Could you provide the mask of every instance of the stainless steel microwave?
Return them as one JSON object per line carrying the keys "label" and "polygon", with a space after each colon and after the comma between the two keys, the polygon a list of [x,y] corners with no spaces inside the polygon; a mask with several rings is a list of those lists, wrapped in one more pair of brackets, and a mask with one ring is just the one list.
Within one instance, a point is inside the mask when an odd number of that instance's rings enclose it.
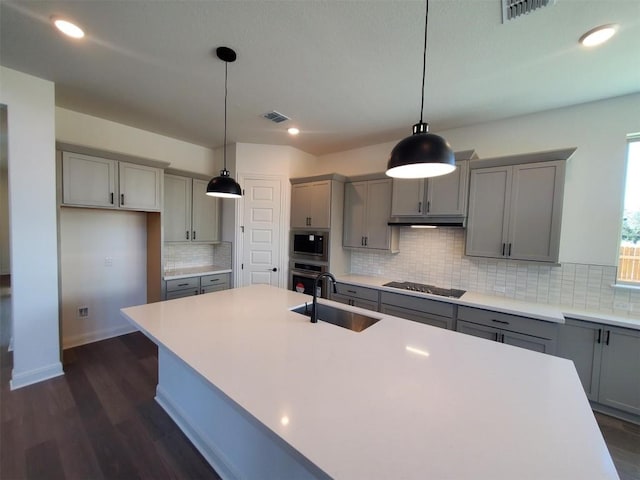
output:
{"label": "stainless steel microwave", "polygon": [[322,262],[328,262],[328,249],[329,237],[328,232],[302,231],[292,231],[290,246],[292,259],[307,259]]}

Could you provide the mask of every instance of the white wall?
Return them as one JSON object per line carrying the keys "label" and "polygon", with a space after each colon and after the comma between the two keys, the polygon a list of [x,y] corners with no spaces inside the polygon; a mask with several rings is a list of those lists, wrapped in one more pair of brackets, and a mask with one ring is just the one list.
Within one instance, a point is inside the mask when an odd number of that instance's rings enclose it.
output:
{"label": "white wall", "polygon": [[10,273],[9,213],[8,202],[8,153],[7,130],[7,117],[6,106],[0,104],[0,274],[5,275]]}
{"label": "white wall", "polygon": [[[146,214],[139,212],[115,211],[66,207],[60,210],[60,253],[61,271],[63,348],[67,348],[132,331],[133,327],[120,315],[120,308],[146,303]],[[81,305],[89,308],[89,318],[79,318],[77,310]],[[112,259],[112,266],[104,265],[107,257]]]}
{"label": "white wall", "polygon": [[157,160],[171,162],[169,167],[212,176],[221,168],[215,159],[213,150],[200,146],[129,126],[62,108],[56,106],[56,139],[62,142],[69,143]]}
{"label": "white wall", "polygon": [[56,211],[55,131],[54,88],[53,83],[0,66],[0,103],[7,105],[8,121],[8,156],[10,240],[12,267],[12,306],[14,355],[11,388],[18,388],[62,373],[59,344],[58,275]]}
{"label": "white wall", "polygon": [[[640,94],[626,96],[456,129],[438,132],[445,137],[456,151],[474,149],[481,158],[548,150],[566,147],[578,147],[567,164],[560,252],[560,261],[565,262],[617,266],[620,226],[623,200],[627,134],[640,131]],[[319,157],[309,174],[335,172],[349,175],[384,171],[389,153],[397,141],[381,144]]]}

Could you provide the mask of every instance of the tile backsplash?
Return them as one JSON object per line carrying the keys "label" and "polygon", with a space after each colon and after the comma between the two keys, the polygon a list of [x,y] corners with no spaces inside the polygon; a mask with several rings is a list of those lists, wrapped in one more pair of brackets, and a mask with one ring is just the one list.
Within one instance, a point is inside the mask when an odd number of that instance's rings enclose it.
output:
{"label": "tile backsplash", "polygon": [[396,254],[353,251],[351,259],[351,272],[355,274],[378,275],[392,280],[417,282],[431,284],[446,288],[458,288],[492,295],[508,297],[531,302],[564,305],[591,310],[598,310],[640,316],[640,290],[615,289],[611,287],[616,277],[616,266],[567,263],[560,265],[547,265],[520,261],[471,257],[464,257],[465,230],[456,228],[419,229],[400,228],[400,252]]}
{"label": "tile backsplash", "polygon": [[168,270],[209,265],[213,265],[230,268],[232,264],[232,246],[231,242],[222,242],[214,245],[208,244],[170,244],[168,243],[164,245],[164,269]]}

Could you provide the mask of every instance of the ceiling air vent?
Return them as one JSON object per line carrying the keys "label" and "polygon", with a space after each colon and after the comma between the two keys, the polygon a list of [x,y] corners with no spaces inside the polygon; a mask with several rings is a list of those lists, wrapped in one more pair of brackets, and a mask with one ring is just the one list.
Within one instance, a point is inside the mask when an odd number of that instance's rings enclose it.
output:
{"label": "ceiling air vent", "polygon": [[502,6],[502,23],[520,16],[530,13],[539,8],[555,4],[557,0],[501,0]]}
{"label": "ceiling air vent", "polygon": [[270,111],[272,112],[264,113],[263,117],[276,123],[281,123],[290,119],[286,116],[276,111]]}

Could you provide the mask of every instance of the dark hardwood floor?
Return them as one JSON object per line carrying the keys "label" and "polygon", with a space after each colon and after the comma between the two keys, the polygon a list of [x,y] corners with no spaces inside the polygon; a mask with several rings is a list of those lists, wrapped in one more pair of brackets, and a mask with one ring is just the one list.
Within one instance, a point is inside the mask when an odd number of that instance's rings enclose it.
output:
{"label": "dark hardwood floor", "polygon": [[[219,477],[154,399],[157,376],[157,347],[139,332],[64,351],[65,375],[11,392],[9,386],[12,365],[11,354],[7,352],[9,311],[6,289],[2,289],[0,330],[0,480],[36,479],[154,479],[215,479]],[[595,415],[622,480],[640,480],[640,427],[600,414]]]}
{"label": "dark hardwood floor", "polygon": [[9,386],[11,356],[3,347],[1,356],[0,425],[0,476],[1,480],[28,479],[217,479],[220,478],[153,398],[157,381],[157,348],[141,334],[134,333],[64,351],[64,376],[11,392]]}

